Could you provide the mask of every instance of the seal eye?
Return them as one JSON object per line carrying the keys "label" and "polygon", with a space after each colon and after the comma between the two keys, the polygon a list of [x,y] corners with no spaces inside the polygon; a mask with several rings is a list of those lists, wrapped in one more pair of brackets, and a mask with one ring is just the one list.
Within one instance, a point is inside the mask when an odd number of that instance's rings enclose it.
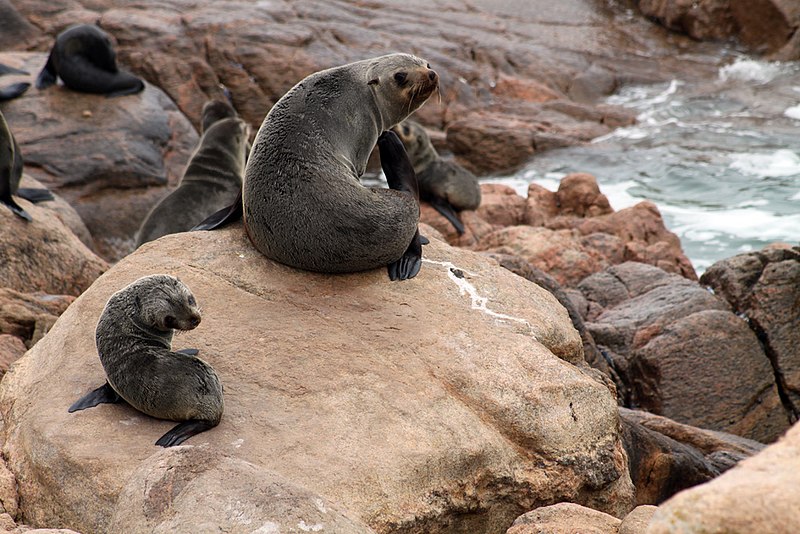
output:
{"label": "seal eye", "polygon": [[190,295],[188,299],[188,304],[191,306],[196,306],[196,301],[194,297]]}
{"label": "seal eye", "polygon": [[399,73],[395,73],[394,78],[398,85],[402,86],[406,84],[407,80],[407,73],[405,72],[397,72]]}
{"label": "seal eye", "polygon": [[404,135],[408,136],[410,133],[410,128],[407,126],[403,126],[402,130],[403,130]]}

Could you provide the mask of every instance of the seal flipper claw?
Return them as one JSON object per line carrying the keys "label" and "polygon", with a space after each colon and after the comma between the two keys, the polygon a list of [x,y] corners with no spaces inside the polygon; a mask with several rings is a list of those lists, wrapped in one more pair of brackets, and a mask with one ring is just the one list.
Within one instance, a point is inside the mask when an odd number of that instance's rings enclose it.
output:
{"label": "seal flipper claw", "polygon": [[156,441],[156,445],[164,447],[169,447],[179,445],[189,438],[204,431],[217,426],[209,421],[199,420],[188,420],[179,424],[169,431]]}
{"label": "seal flipper claw", "polygon": [[459,235],[463,235],[465,231],[465,228],[457,213],[450,203],[446,200],[441,198],[433,196],[427,200],[435,210],[439,213],[451,223]]}
{"label": "seal flipper claw", "polygon": [[84,396],[71,405],[68,410],[69,413],[97,406],[102,403],[119,403],[124,401],[109,384],[107,381],[103,386],[97,388]]}
{"label": "seal flipper claw", "polygon": [[233,204],[214,213],[192,228],[190,231],[205,230],[212,230],[220,228],[241,218],[243,214],[242,191],[240,190],[238,195]]}

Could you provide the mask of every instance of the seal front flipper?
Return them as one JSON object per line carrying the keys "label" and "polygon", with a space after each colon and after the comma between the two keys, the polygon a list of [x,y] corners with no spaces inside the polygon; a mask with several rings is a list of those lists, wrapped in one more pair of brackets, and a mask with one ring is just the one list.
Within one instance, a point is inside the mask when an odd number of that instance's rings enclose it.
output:
{"label": "seal front flipper", "polygon": [[450,222],[454,227],[458,235],[463,235],[465,231],[465,228],[456,211],[448,201],[442,198],[433,196],[425,200],[427,200],[433,208]]}
{"label": "seal front flipper", "polygon": [[74,403],[69,407],[68,412],[71,413],[93,407],[103,403],[117,403],[124,402],[123,400],[110,385],[107,381],[104,385],[92,391]]}
{"label": "seal front flipper", "polygon": [[417,230],[408,248],[401,258],[392,263],[387,266],[389,276],[392,281],[409,279],[415,277],[419,272],[421,268],[422,258],[422,240],[428,238],[422,238]]}
{"label": "seal front flipper", "polygon": [[0,64],[0,75],[11,74],[15,74],[28,75],[29,72],[3,64]]}
{"label": "seal front flipper", "polygon": [[413,193],[415,199],[419,200],[419,192],[417,180],[410,160],[402,142],[394,131],[387,130],[380,135],[377,142],[379,149],[381,164],[383,170],[386,177],[387,183],[391,189]]}
{"label": "seal front flipper", "polygon": [[55,84],[57,79],[57,73],[53,61],[53,52],[52,50],[45,65],[38,75],[35,84],[36,88],[41,90]]}
{"label": "seal front flipper", "polygon": [[243,214],[242,195],[242,190],[240,189],[239,193],[233,204],[214,213],[192,228],[190,231],[203,230],[212,230],[220,228],[241,218]]}
{"label": "seal front flipper", "polygon": [[56,200],[54,196],[50,190],[43,188],[19,188],[15,194],[20,197],[25,199],[33,203]]}
{"label": "seal front flipper", "polygon": [[199,354],[199,350],[194,348],[185,348],[187,349],[182,349],[175,351],[175,352],[191,356],[196,356]]}
{"label": "seal front flipper", "polygon": [[10,100],[19,96],[23,94],[30,87],[30,83],[24,82],[20,82],[1,88],[0,89],[0,101]]}
{"label": "seal front flipper", "polygon": [[14,213],[21,218],[29,222],[32,222],[32,217],[20,206],[14,201],[10,194],[0,196],[0,203],[5,205]]}
{"label": "seal front flipper", "polygon": [[216,425],[208,421],[202,420],[189,420],[179,424],[169,431],[156,441],[156,445],[164,447],[169,447],[179,445],[187,439],[195,435],[214,427]]}

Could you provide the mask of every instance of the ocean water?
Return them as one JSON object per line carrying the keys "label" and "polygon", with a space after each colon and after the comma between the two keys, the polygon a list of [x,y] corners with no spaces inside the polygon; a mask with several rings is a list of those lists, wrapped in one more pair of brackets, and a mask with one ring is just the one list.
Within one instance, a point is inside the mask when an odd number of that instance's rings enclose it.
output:
{"label": "ocean water", "polygon": [[658,205],[668,228],[680,237],[684,250],[699,274],[716,261],[746,251],[757,250],[772,242],[800,242],[800,63],[772,63],[740,56],[719,69],[717,78],[690,84],[679,80],[657,85],[625,87],[606,101],[637,111],[637,125],[618,129],[586,145],[549,151],[535,157],[525,168],[511,176],[488,177],[481,181],[508,183],[524,196],[531,181],[552,190],[557,189],[560,178],[571,172],[589,172],[595,176],[614,209],[618,210],[646,199]]}

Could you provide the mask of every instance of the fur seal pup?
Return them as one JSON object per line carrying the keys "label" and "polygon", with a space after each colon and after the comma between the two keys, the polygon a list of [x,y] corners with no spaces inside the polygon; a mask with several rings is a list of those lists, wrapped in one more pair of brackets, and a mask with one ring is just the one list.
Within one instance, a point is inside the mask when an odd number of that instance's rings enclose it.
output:
{"label": "fur seal pup", "polygon": [[37,89],[42,89],[53,85],[59,76],[68,88],[81,92],[105,94],[110,97],[137,93],[144,89],[144,83],[137,77],[127,72],[117,69],[116,54],[108,35],[96,25],[80,24],[69,27],[58,35],[45,65],[38,75],[36,82]]}
{"label": "fur seal pup", "polygon": [[473,174],[454,162],[442,159],[432,144],[429,136],[423,127],[414,121],[407,119],[393,128],[402,141],[412,162],[419,184],[420,198],[429,203],[453,225],[459,235],[464,233],[464,226],[456,212],[464,210],[474,210],[480,205],[481,193],[477,178]]}
{"label": "fur seal pup", "polygon": [[30,222],[33,218],[13,200],[12,195],[16,195],[32,202],[39,202],[54,199],[52,193],[46,189],[28,188],[19,188],[23,170],[23,161],[20,148],[1,112],[0,113],[0,203],[5,205],[21,218]]}
{"label": "fur seal pup", "polygon": [[156,441],[156,445],[167,447],[180,444],[190,437],[213,427],[220,422],[223,411],[223,389],[218,377],[211,366],[194,355],[198,352],[193,349],[174,352],[170,350],[174,330],[192,330],[201,322],[201,315],[193,294],[178,278],[167,275],[153,275],[143,277],[110,296],[96,328],[96,343],[100,359],[107,376],[107,382],[74,403],[69,409],[70,413],[106,403],[126,402],[139,411],[156,418],[183,421]]}
{"label": "fur seal pup", "polygon": [[206,218],[234,201],[241,189],[248,148],[250,128],[245,121],[237,117],[232,107],[221,101],[211,101],[204,104],[202,121],[204,132],[185,169],[178,188],[162,199],[153,207],[144,220],[137,234],[136,247],[168,234],[187,231]]}
{"label": "fur seal pup", "polygon": [[[268,258],[300,269],[330,273],[355,272],[385,266],[400,279],[412,278],[419,269],[421,244],[418,232],[419,204],[413,192],[417,188],[413,171],[396,173],[403,186],[390,189],[364,187],[359,181],[366,168],[367,160],[380,135],[421,106],[438,88],[438,76],[423,59],[407,54],[391,54],[317,72],[300,81],[273,106],[259,129],[246,167],[242,198],[245,228],[253,245]],[[395,157],[382,159],[384,169],[403,163]]]}

